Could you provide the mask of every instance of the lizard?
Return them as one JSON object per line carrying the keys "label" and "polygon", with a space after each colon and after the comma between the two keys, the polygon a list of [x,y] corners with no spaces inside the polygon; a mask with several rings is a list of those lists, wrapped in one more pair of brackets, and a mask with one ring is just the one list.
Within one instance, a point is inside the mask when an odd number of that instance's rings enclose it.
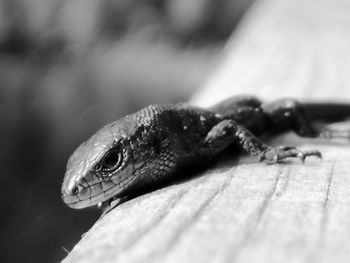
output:
{"label": "lizard", "polygon": [[106,211],[112,208],[111,203],[120,201],[135,190],[168,180],[187,165],[200,164],[212,159],[231,145],[233,149],[238,150],[242,149],[249,154],[258,156],[259,162],[278,163],[288,158],[298,158],[304,162],[305,158],[312,156],[322,158],[321,153],[317,150],[302,151],[292,145],[273,147],[263,142],[259,137],[265,134],[274,134],[290,130],[294,131],[299,136],[312,138],[319,137],[328,138],[341,137],[350,138],[350,131],[339,131],[328,128],[317,129],[312,122],[320,120],[334,122],[350,116],[350,104],[320,103],[302,103],[292,99],[282,99],[272,102],[266,103],[253,96],[243,95],[229,98],[207,109],[193,106],[184,103],[161,105],[151,105],[105,126],[77,148],[68,160],[66,171],[62,185],[62,199],[69,207],[78,209],[92,206],[96,206]]}

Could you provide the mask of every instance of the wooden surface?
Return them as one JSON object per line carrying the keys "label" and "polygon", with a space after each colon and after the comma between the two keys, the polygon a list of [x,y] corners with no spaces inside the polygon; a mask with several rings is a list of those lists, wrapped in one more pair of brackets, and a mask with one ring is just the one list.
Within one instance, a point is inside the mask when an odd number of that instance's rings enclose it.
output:
{"label": "wooden surface", "polygon": [[[238,159],[226,156],[210,169],[193,178],[136,198],[119,206],[96,223],[73,249],[63,262],[348,262],[350,256],[350,146],[341,142],[328,143],[320,140],[306,140],[290,134],[273,139],[272,144],[293,143],[304,149],[316,148],[323,152],[323,161],[311,158],[303,165],[296,161],[275,165],[256,164],[254,158],[244,156]],[[255,4],[226,48],[226,60],[216,74],[208,81],[208,85],[193,98],[193,103],[205,106],[231,95],[242,93],[254,93],[267,100],[283,96],[298,97],[302,99],[332,98],[350,101],[350,86],[348,74],[350,70],[350,45],[349,41],[350,19],[350,2],[346,0],[262,0]]]}
{"label": "wooden surface", "polygon": [[256,3],[245,18],[241,26],[227,45],[225,60],[214,76],[208,81],[207,85],[194,96],[192,102],[198,105],[205,106],[210,105],[234,94],[249,93],[255,94],[265,99],[271,100],[282,96],[287,97],[323,99],[350,99],[350,80],[349,76],[350,68],[350,2],[346,0],[337,0],[333,1],[323,0],[261,0]]}

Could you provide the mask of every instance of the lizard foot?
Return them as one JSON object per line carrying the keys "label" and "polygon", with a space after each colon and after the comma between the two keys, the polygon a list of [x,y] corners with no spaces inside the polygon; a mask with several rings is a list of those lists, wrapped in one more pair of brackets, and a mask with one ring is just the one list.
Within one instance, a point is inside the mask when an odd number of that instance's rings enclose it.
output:
{"label": "lizard foot", "polygon": [[316,150],[302,151],[293,146],[282,146],[277,148],[273,147],[269,147],[264,151],[260,154],[259,160],[260,162],[265,161],[269,163],[277,163],[284,159],[289,158],[298,158],[304,163],[306,157],[310,156],[314,156],[319,158],[323,158],[320,152]]}

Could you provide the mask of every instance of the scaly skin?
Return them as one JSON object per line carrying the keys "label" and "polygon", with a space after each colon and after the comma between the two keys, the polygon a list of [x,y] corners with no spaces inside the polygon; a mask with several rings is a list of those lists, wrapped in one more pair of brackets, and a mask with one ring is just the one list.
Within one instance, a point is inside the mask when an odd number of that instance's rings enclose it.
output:
{"label": "scaly skin", "polygon": [[[123,197],[137,189],[169,178],[186,165],[209,160],[233,143],[250,154],[259,156],[259,160],[271,163],[275,163],[287,158],[298,158],[304,161],[307,156],[321,157],[320,152],[313,150],[303,152],[291,146],[272,147],[265,144],[256,137],[266,132],[278,132],[290,129],[302,136],[314,137],[320,135],[310,124],[309,119],[305,117],[312,107],[300,105],[295,100],[283,100],[269,104],[263,104],[254,97],[242,96],[229,99],[209,109],[201,109],[184,104],[164,105],[152,105],[105,126],[98,131],[89,139],[77,148],[69,159],[66,172],[62,186],[62,198],[67,205],[73,208],[82,208],[104,203],[108,204],[110,200]],[[340,106],[342,117],[350,115],[350,105]],[[327,113],[316,110],[311,119],[326,117]],[[339,135],[336,131],[327,130],[327,138]],[[335,116],[327,117],[334,120]],[[323,105],[317,104],[315,108]]]}

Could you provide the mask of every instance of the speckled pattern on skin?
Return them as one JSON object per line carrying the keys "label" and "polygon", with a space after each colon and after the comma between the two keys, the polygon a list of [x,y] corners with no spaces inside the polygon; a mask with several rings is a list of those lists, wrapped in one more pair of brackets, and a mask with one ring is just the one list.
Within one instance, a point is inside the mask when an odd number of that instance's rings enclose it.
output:
{"label": "speckled pattern on skin", "polygon": [[[336,131],[316,131],[311,125],[310,120],[326,117],[331,120],[335,117],[329,113],[329,107],[322,111],[323,104],[308,105],[299,103],[290,99],[264,104],[252,96],[238,96],[226,100],[208,109],[202,109],[184,104],[162,105],[152,105],[105,126],[98,131],[89,139],[78,147],[69,159],[65,176],[62,186],[62,198],[67,205],[73,208],[82,208],[107,202],[112,199],[123,197],[137,188],[143,187],[162,180],[166,180],[188,164],[194,164],[209,160],[232,144],[236,145],[237,150],[243,149],[250,154],[259,156],[259,160],[275,163],[287,158],[298,158],[303,161],[308,156],[322,157],[320,153],[315,150],[303,152],[291,146],[272,147],[263,143],[256,137],[267,132],[276,132],[291,130],[302,136],[313,137],[317,136],[330,137],[340,136]],[[350,116],[350,105],[335,105],[341,117]]]}

